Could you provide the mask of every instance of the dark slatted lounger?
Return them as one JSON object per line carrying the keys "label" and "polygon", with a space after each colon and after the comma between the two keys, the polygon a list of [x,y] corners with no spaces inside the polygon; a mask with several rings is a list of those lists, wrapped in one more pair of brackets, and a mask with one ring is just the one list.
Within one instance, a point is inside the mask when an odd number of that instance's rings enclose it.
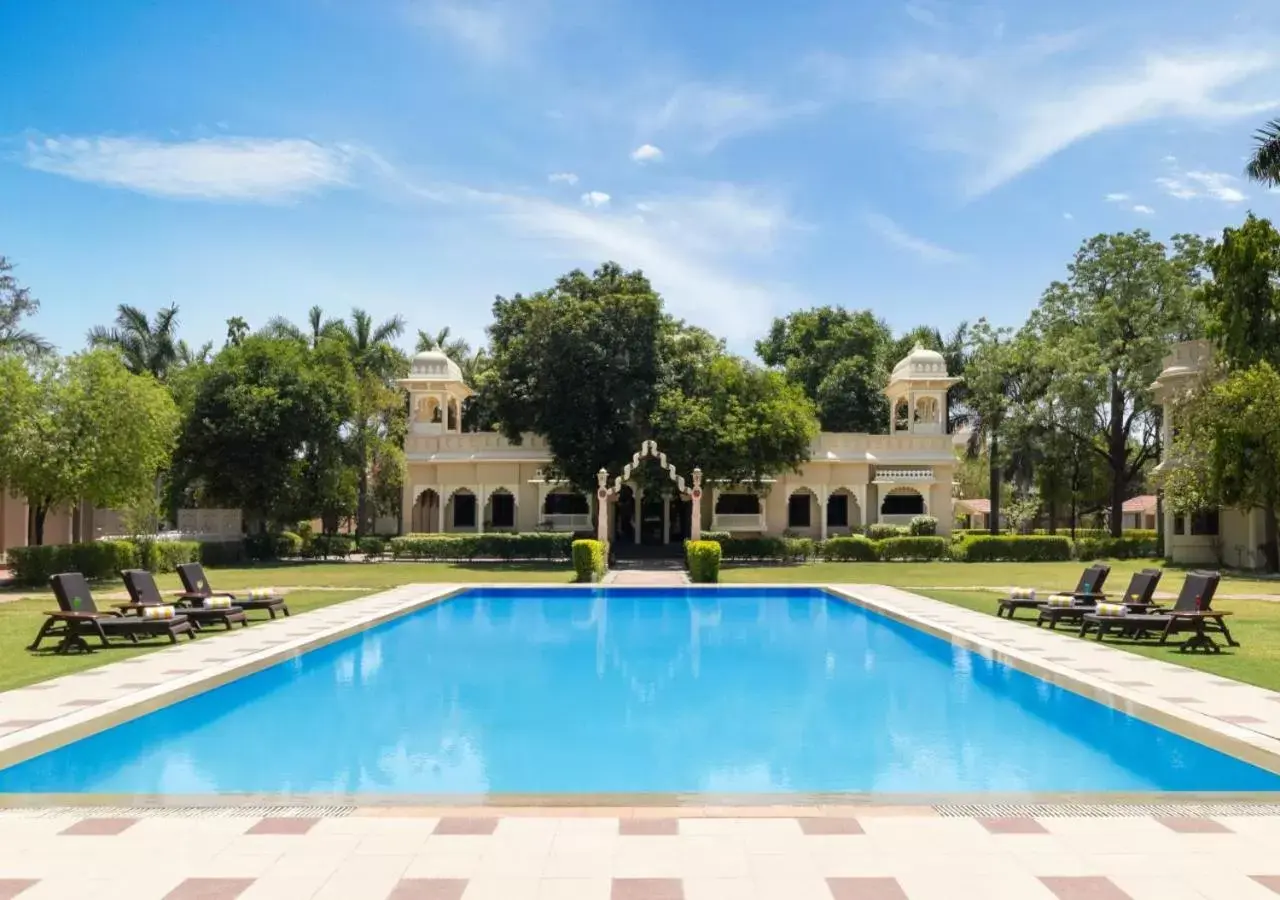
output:
{"label": "dark slatted lounger", "polygon": [[[125,570],[123,577],[132,601],[128,604],[119,604],[115,607],[127,615],[131,613],[139,614],[147,608],[167,605],[160,592],[152,574],[145,570]],[[223,624],[229,631],[236,622],[247,628],[248,622],[244,610],[236,606],[208,607],[198,606],[179,600],[179,606],[182,614],[193,622],[198,629],[211,624]]]}
{"label": "dark slatted lounger", "polygon": [[[1104,564],[1095,564],[1085,569],[1074,591],[1067,592],[1078,600],[1092,602],[1106,597],[1102,589],[1111,568]],[[1044,603],[1044,599],[1020,598],[1009,597],[1000,599],[997,611],[997,617],[1007,615],[1011,620],[1018,610],[1026,609],[1038,610]]]}
{"label": "dark slatted lounger", "polygon": [[179,596],[182,601],[200,605],[205,599],[217,596],[230,598],[234,604],[244,610],[266,610],[274,620],[278,610],[286,616],[290,614],[284,596],[273,596],[262,598],[249,597],[245,594],[213,591],[200,562],[178,565],[178,572],[184,588],[184,593]]}
{"label": "dark slatted lounger", "polygon": [[97,635],[104,647],[109,645],[108,636],[122,636],[136,643],[139,636],[167,635],[175,644],[180,634],[194,635],[190,621],[181,615],[166,619],[149,619],[138,617],[126,617],[116,612],[105,612],[98,609],[84,577],[79,572],[52,575],[51,584],[59,606],[59,611],[45,613],[47,618],[28,650],[38,650],[42,639],[57,636],[62,638],[55,652],[66,653],[74,649],[90,652],[85,636]]}
{"label": "dark slatted lounger", "polygon": [[1194,633],[1179,648],[1184,651],[1202,649],[1211,652],[1221,652],[1211,633],[1221,633],[1229,646],[1239,646],[1230,633],[1224,618],[1232,613],[1211,610],[1211,602],[1220,581],[1220,574],[1216,572],[1194,572],[1187,575],[1173,608],[1140,614],[1127,614],[1117,616],[1087,615],[1082,619],[1081,636],[1086,635],[1091,628],[1096,629],[1098,641],[1107,633],[1117,632],[1138,640],[1159,633],[1159,643],[1166,644],[1170,636],[1189,631]]}
{"label": "dark slatted lounger", "polygon": [[[1146,612],[1156,606],[1151,599],[1162,575],[1162,571],[1158,569],[1146,569],[1133,575],[1129,585],[1122,598],[1118,601],[1126,606],[1129,611],[1141,613]],[[1074,598],[1071,606],[1058,606],[1046,604],[1039,607],[1038,627],[1047,622],[1052,630],[1060,622],[1068,622],[1079,623],[1085,615],[1096,612],[1096,601]]]}

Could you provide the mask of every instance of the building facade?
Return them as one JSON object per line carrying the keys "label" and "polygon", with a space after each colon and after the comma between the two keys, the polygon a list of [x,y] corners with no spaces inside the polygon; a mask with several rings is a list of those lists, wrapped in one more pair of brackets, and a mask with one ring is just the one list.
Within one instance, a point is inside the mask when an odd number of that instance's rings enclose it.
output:
{"label": "building facade", "polygon": [[[462,406],[471,394],[457,365],[439,350],[420,353],[412,360],[410,376],[399,383],[409,395],[411,424],[406,446],[407,471],[403,501],[403,530],[416,533],[470,533],[550,530],[595,532],[599,503],[608,503],[607,529],[610,540],[622,544],[658,545],[679,543],[694,533],[694,508],[700,517],[700,530],[725,531],[745,536],[788,533],[822,539],[878,523],[905,525],[916,515],[936,516],[940,533],[949,533],[953,519],[952,486],[955,463],[952,437],[948,434],[946,392],[958,379],[949,376],[942,355],[918,346],[893,369],[886,392],[890,402],[889,434],[821,433],[801,470],[768,480],[758,489],[707,483],[697,501],[674,480],[660,489],[630,480],[603,500],[546,477],[551,455],[542,437],[528,434],[518,446],[495,433],[464,433],[461,429]],[[673,459],[668,462],[688,480],[699,461]],[[609,472],[610,484],[623,473]]]}
{"label": "building facade", "polygon": [[[1262,551],[1264,524],[1262,511],[1231,508],[1205,510],[1191,515],[1177,514],[1166,504],[1163,511],[1163,528],[1166,557],[1176,563],[1191,565],[1226,565],[1243,569],[1262,568],[1266,562]],[[1173,346],[1154,385],[1156,401],[1164,408],[1162,439],[1164,447],[1170,448],[1179,425],[1170,402],[1194,389],[1209,366],[1212,356],[1212,346],[1206,341],[1187,341]],[[1156,470],[1157,474],[1168,461],[1168,455]]]}

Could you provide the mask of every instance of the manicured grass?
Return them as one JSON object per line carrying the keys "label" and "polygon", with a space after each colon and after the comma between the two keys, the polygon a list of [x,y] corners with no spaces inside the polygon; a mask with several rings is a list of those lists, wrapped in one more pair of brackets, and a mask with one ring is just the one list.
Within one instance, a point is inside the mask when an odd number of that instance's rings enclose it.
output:
{"label": "manicured grass", "polygon": [[[1135,653],[1275,690],[1280,690],[1280,603],[1269,601],[1214,599],[1213,608],[1234,613],[1226,620],[1233,636],[1243,646],[1236,648],[1227,647],[1218,635],[1214,638],[1223,644],[1221,654],[1181,653],[1171,642],[1185,639],[1185,634],[1172,638],[1170,644],[1162,647],[1152,642],[1136,642],[1108,636],[1104,643]],[[922,595],[995,616],[997,596],[988,592],[958,591],[920,591]],[[1014,622],[1025,622],[1026,627],[1035,628],[1035,616],[1024,610]],[[1079,630],[1059,625],[1058,631],[1074,635]]]}
{"label": "manicured grass", "polygon": [[[1075,561],[1044,563],[873,562],[869,563],[835,562],[798,565],[767,565],[743,566],[728,564],[721,570],[721,581],[728,583],[822,583],[841,584],[856,583],[879,584],[905,588],[988,588],[992,590],[1016,586],[1048,591],[1074,588],[1085,564]],[[1222,595],[1280,596],[1280,580],[1263,580],[1224,574],[1218,593]],[[1145,568],[1161,566],[1161,562],[1150,560],[1115,560],[1108,563],[1112,568],[1106,586],[1121,591],[1133,573]],[[1176,595],[1184,573],[1181,569],[1169,567],[1161,583],[1161,591]]]}
{"label": "manicured grass", "polygon": [[[26,599],[0,604],[0,690],[6,690],[118,661],[171,646],[167,639],[145,641],[138,645],[127,644],[97,649],[93,653],[58,656],[53,651],[58,639],[46,640],[39,651],[31,652],[26,649],[46,618],[41,614],[52,606],[51,601],[43,599]],[[287,597],[291,613],[296,615],[369,593],[361,590],[291,591]],[[226,632],[220,628],[200,633],[196,641],[215,640]],[[250,629],[259,627],[258,618],[266,614],[252,613]]]}

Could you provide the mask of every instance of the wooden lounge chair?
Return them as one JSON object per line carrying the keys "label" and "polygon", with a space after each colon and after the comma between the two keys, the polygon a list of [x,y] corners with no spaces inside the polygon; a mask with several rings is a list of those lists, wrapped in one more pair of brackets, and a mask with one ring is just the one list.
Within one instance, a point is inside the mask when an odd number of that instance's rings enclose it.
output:
{"label": "wooden lounge chair", "polygon": [[201,563],[186,563],[178,566],[178,573],[185,591],[179,597],[182,601],[197,605],[202,604],[205,599],[212,597],[228,597],[238,607],[246,611],[255,610],[266,610],[273,620],[276,616],[278,610],[288,617],[290,613],[283,596],[253,597],[245,593],[219,592],[212,590]]}
{"label": "wooden lounge chair", "polygon": [[[139,614],[147,608],[168,605],[162,596],[152,574],[145,570],[126,570],[122,574],[132,602],[127,604],[117,604],[115,608],[127,615]],[[234,605],[217,607],[196,606],[180,600],[178,606],[182,615],[189,619],[197,629],[213,624],[223,624],[229,631],[237,621],[245,628],[249,624],[244,610]]]}
{"label": "wooden lounge chair", "polygon": [[1194,634],[1179,646],[1182,651],[1201,649],[1211,652],[1221,652],[1211,633],[1221,633],[1229,646],[1239,646],[1230,633],[1224,619],[1232,613],[1211,610],[1211,601],[1221,580],[1218,572],[1192,572],[1187,575],[1174,606],[1169,609],[1158,609],[1147,613],[1104,616],[1095,613],[1087,615],[1082,619],[1081,636],[1086,635],[1091,628],[1096,628],[1099,641],[1106,633],[1117,632],[1138,640],[1159,633],[1159,643],[1166,644],[1170,636],[1188,631]]}
{"label": "wooden lounge chair", "polygon": [[[1162,569],[1145,569],[1132,576],[1129,585],[1124,594],[1117,602],[1122,603],[1128,611],[1140,613],[1147,612],[1158,606],[1151,601],[1162,574]],[[1046,604],[1039,607],[1038,627],[1047,622],[1052,631],[1060,621],[1079,623],[1083,617],[1096,611],[1096,601],[1076,598],[1073,597],[1073,603],[1068,606]]]}
{"label": "wooden lounge chair", "polygon": [[[1092,602],[1105,598],[1102,588],[1110,571],[1110,566],[1103,564],[1095,564],[1084,569],[1075,590],[1062,593],[1068,593],[1078,600]],[[1039,609],[1044,603],[1044,599],[1006,597],[1000,600],[997,611],[998,618],[1004,615],[1011,619],[1019,609]]]}
{"label": "wooden lounge chair", "polygon": [[98,609],[83,575],[78,572],[52,575],[51,584],[60,609],[55,612],[46,612],[46,619],[28,650],[38,650],[43,639],[56,636],[62,639],[55,652],[62,654],[75,650],[92,652],[85,636],[97,635],[103,647],[109,645],[109,635],[122,636],[135,643],[140,636],[167,635],[174,644],[178,635],[186,633],[191,639],[195,636],[190,621],[181,615],[166,619],[134,617],[126,617],[116,611],[105,612]]}

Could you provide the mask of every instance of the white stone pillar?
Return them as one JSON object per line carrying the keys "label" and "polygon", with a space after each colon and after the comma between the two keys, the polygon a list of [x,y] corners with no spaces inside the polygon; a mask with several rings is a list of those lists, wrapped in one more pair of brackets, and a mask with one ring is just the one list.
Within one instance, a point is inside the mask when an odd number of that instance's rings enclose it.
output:
{"label": "white stone pillar", "polygon": [[538,496],[535,524],[535,530],[540,530],[545,517],[545,502],[548,491],[548,486],[545,480],[537,484]]}
{"label": "white stone pillar", "polygon": [[852,488],[861,513],[862,523],[864,529],[874,521],[873,511],[869,507],[868,503],[869,499],[869,485],[865,483],[852,485]]}
{"label": "white stone pillar", "polygon": [[823,541],[827,540],[828,530],[827,509],[829,497],[829,489],[824,485],[818,492],[820,527],[820,539]]}
{"label": "white stone pillar", "polygon": [[487,505],[487,498],[485,494],[485,485],[481,484],[478,489],[477,494],[476,522],[475,526],[477,533],[484,534],[484,524],[485,508]]}
{"label": "white stone pillar", "polygon": [[670,495],[664,492],[663,497],[662,526],[662,542],[664,546],[670,543],[670,513],[671,499]]}
{"label": "white stone pillar", "polygon": [[597,473],[597,483],[598,487],[596,495],[597,511],[597,541],[606,544],[610,542],[608,526],[609,515],[608,511],[609,503],[609,496],[607,488],[608,472],[602,467]]}
{"label": "white stone pillar", "polygon": [[711,489],[710,498],[710,503],[712,510],[712,522],[711,527],[713,531],[716,529],[715,510],[717,507],[719,489],[713,486]]}
{"label": "white stone pillar", "polygon": [[641,508],[644,490],[633,483],[633,489],[634,507],[633,511],[634,531],[634,541],[637,546],[641,543],[641,533],[642,521]]}
{"label": "white stone pillar", "polygon": [[442,534],[445,533],[445,510],[447,503],[446,488],[438,485],[436,490],[438,503],[437,517],[438,521],[438,532]]}
{"label": "white stone pillar", "polygon": [[696,541],[701,539],[702,523],[701,507],[702,489],[702,473],[700,468],[695,468],[692,474],[692,480],[693,488],[690,494],[691,502],[691,518],[690,539]]}

